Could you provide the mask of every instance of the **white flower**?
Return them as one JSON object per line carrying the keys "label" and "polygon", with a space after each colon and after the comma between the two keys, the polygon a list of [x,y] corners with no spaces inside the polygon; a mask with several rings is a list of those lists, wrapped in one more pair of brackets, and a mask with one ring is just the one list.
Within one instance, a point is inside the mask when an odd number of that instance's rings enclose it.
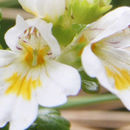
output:
{"label": "white flower", "polygon": [[10,47],[11,51],[7,50],[0,50],[0,76],[1,74],[0,83],[0,127],[5,126],[7,122],[10,122],[10,130],[21,130],[25,129],[31,125],[37,117],[38,105],[49,107],[60,105],[66,102],[68,95],[75,95],[79,92],[81,83],[79,74],[77,70],[71,67],[57,62],[56,59],[60,54],[60,48],[56,40],[53,36],[51,32],[52,24],[48,24],[41,20],[37,18],[24,21],[22,17],[18,16],[16,21],[16,25],[12,28],[6,33],[5,38],[8,46]]}
{"label": "white flower", "polygon": [[54,20],[56,19],[60,16],[64,14],[65,8],[65,0],[18,0],[21,5],[26,11],[31,13],[41,18],[52,20],[56,21]]}
{"label": "white flower", "polygon": [[130,46],[130,8],[128,7],[121,7],[107,14],[96,22],[88,26],[86,30],[83,34],[80,40],[84,39],[88,41],[89,44],[84,48],[82,55],[82,63],[85,70],[89,76],[97,78],[101,84],[103,86],[110,91],[118,96],[122,101],[126,107],[130,110],[130,52],[128,49]]}

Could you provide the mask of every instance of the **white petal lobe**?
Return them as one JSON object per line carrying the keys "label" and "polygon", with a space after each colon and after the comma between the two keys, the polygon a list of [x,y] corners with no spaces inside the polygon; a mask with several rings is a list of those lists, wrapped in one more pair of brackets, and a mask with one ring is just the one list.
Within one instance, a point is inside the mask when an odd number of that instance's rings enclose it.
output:
{"label": "white petal lobe", "polygon": [[55,20],[55,19],[64,14],[65,8],[65,0],[19,0],[19,2],[26,11],[35,15],[41,18],[46,18],[51,20]]}
{"label": "white petal lobe", "polygon": [[16,104],[14,107],[14,109],[12,113],[10,125],[10,130],[22,130],[28,128],[35,120],[37,116],[38,110],[38,105],[35,99],[35,97],[33,94],[33,99],[31,101],[27,101],[20,97],[17,99]]}
{"label": "white petal lobe", "polygon": [[16,25],[7,31],[5,35],[5,40],[9,48],[14,51],[16,50],[16,47],[18,43],[19,37],[28,27],[27,23],[26,23],[22,17],[18,15],[16,21]]}
{"label": "white petal lobe", "polygon": [[77,70],[70,66],[59,63],[54,61],[49,61],[47,67],[48,73],[52,81],[56,83],[64,92],[67,95],[75,95],[79,92],[81,85],[81,81],[80,76]]}
{"label": "white petal lobe", "polygon": [[97,21],[89,25],[85,34],[86,38],[87,36],[88,41],[91,41],[89,42],[94,43],[101,40],[102,39],[114,34],[120,31],[121,31],[126,28],[130,25],[130,8],[128,7],[121,7],[119,8],[118,8],[108,13]]}
{"label": "white petal lobe", "polygon": [[96,77],[103,86],[110,87],[110,84],[107,77],[104,67],[99,58],[93,53],[91,49],[91,45],[90,45],[86,47],[83,52],[82,57],[82,63],[85,70],[87,74],[91,77]]}
{"label": "white petal lobe", "polygon": [[16,57],[15,53],[14,53],[10,51],[0,50],[0,67],[3,67],[10,64],[10,63],[14,63],[13,62],[16,58]]}

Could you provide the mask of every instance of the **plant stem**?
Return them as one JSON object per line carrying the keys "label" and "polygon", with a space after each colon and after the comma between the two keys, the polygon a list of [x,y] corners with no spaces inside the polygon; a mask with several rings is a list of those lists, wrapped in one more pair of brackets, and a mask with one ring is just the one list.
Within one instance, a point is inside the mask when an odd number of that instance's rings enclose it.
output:
{"label": "plant stem", "polygon": [[118,100],[118,99],[115,95],[109,94],[105,94],[101,95],[98,95],[90,97],[86,96],[84,97],[80,97],[69,99],[67,103],[64,105],[57,107],[55,108],[58,109],[65,109],[69,108],[78,107],[84,106],[92,104],[98,104],[99,103],[111,101]]}

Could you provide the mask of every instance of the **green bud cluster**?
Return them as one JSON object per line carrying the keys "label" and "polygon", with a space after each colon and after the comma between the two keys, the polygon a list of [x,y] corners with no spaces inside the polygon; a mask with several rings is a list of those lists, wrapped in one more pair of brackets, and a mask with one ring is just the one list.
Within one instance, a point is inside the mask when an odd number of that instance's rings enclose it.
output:
{"label": "green bud cluster", "polygon": [[88,24],[94,21],[100,17],[105,13],[112,8],[111,4],[110,6],[111,0],[72,0],[67,3],[67,7],[69,15],[71,18],[73,23],[84,24]]}
{"label": "green bud cluster", "polygon": [[66,0],[66,7],[64,15],[60,16],[58,20],[54,23],[53,30],[53,34],[57,39],[61,46],[64,47],[71,43],[72,39],[73,41],[74,36],[78,34],[86,25],[91,23],[95,21],[107,12],[107,11],[111,9],[112,5],[110,5],[111,1],[112,0]]}

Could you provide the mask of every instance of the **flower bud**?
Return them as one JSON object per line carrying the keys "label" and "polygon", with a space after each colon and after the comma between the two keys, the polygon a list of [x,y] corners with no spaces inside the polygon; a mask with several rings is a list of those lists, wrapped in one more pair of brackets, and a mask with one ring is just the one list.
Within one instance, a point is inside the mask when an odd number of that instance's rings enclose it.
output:
{"label": "flower bud", "polygon": [[60,16],[64,14],[65,8],[65,0],[18,0],[21,5],[26,11],[35,15],[41,18],[51,21],[56,21],[56,19],[60,17]]}

